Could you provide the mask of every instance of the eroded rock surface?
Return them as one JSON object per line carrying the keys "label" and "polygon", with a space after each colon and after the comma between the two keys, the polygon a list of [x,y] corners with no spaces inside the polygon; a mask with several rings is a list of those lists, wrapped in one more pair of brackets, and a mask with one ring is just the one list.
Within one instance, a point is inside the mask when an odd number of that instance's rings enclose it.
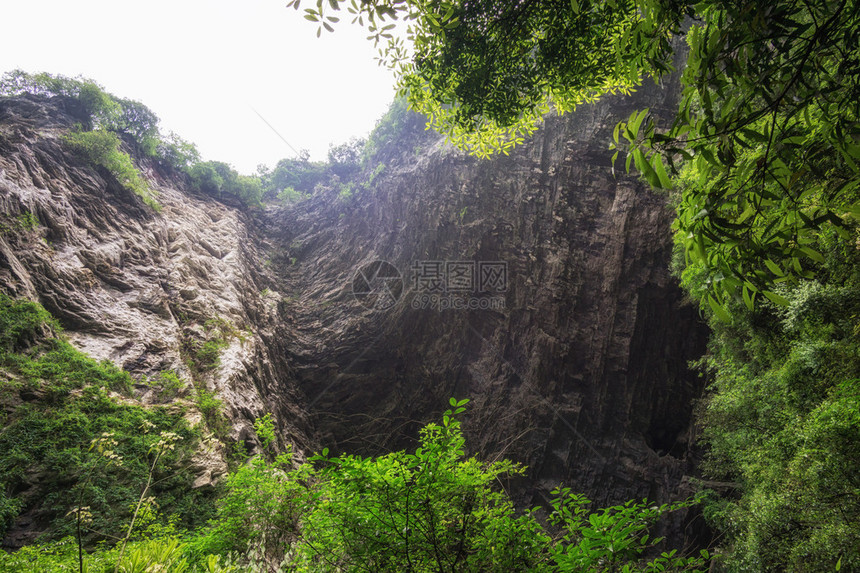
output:
{"label": "eroded rock surface", "polygon": [[[37,300],[60,319],[74,344],[98,358],[108,358],[143,380],[169,368],[190,381],[192,373],[225,402],[230,438],[254,448],[252,421],[264,412],[274,412],[282,440],[303,452],[318,446],[371,453],[410,444],[422,424],[438,419],[451,396],[472,398],[464,427],[471,450],[488,460],[504,455],[530,467],[516,491],[521,502],[545,503],[549,491],[561,482],[604,504],[645,497],[659,501],[687,497],[686,476],[694,472],[692,405],[703,384],[686,366],[703,352],[706,330],[669,273],[671,212],[665,197],[654,194],[636,179],[612,173],[607,146],[612,125],[638,107],[671,107],[670,96],[652,87],[631,98],[610,98],[565,117],[551,119],[535,138],[506,157],[480,162],[435,141],[419,153],[404,149],[369,185],[345,200],[334,187],[294,206],[251,215],[195,194],[148,162],[140,163],[163,209],[155,213],[104,173],[83,165],[65,150],[58,137],[72,122],[54,103],[32,97],[0,101],[0,213],[8,230],[0,236],[0,281],[7,293]],[[432,308],[413,276],[413,266],[430,261],[504,262],[507,274],[502,292],[479,293],[474,286],[457,294],[480,308],[457,310]],[[403,277],[395,305],[384,310],[368,308],[352,292],[357,271],[376,260],[388,261]],[[217,368],[200,369],[191,356],[216,331],[226,342]],[[217,446],[197,460],[201,485],[219,477]],[[16,223],[27,212],[37,217],[35,229]],[[147,400],[148,386],[139,385],[140,399]]]}
{"label": "eroded rock surface", "polygon": [[[330,446],[372,452],[403,445],[422,423],[438,419],[451,396],[472,398],[464,428],[471,448],[486,460],[505,455],[530,466],[520,492],[528,502],[544,503],[551,489],[563,482],[602,504],[646,497],[662,501],[689,496],[685,476],[693,472],[691,407],[703,384],[686,366],[703,352],[707,331],[669,273],[671,212],[665,196],[654,194],[635,178],[612,173],[608,144],[614,124],[640,106],[671,107],[670,95],[651,87],[633,98],[611,98],[565,117],[551,119],[534,139],[506,157],[480,162],[438,143],[424,153],[390,164],[373,186],[344,201],[334,189],[297,207],[272,214],[269,235],[281,235],[272,250],[281,254],[283,308],[295,376],[322,442]],[[498,261],[506,264],[508,276],[503,308],[447,309],[418,308],[428,300],[418,281],[422,261]],[[402,273],[404,289],[397,304],[386,310],[367,310],[351,293],[356,272],[376,259],[389,262]],[[493,294],[466,291],[467,298],[485,299]]]}
{"label": "eroded rock surface", "polygon": [[[40,302],[60,321],[72,343],[97,359],[109,359],[138,379],[137,397],[145,402],[157,399],[150,384],[161,372],[173,370],[185,384],[178,394],[193,402],[192,380],[223,400],[229,439],[254,445],[253,419],[267,412],[273,412],[286,437],[302,447],[306,445],[302,408],[290,389],[286,353],[279,349],[281,321],[260,295],[266,279],[259,265],[256,236],[245,215],[212,199],[187,192],[181,179],[171,179],[153,163],[140,163],[149,184],[155,191],[162,210],[154,212],[107,173],[85,164],[67,151],[60,138],[72,125],[72,119],[62,112],[62,100],[25,97],[0,100],[0,216],[4,225],[0,238],[0,283],[8,294]],[[194,461],[201,469],[200,486],[216,479],[226,471],[221,449],[209,448]],[[216,338],[223,341],[217,367],[195,365],[195,357],[205,342]]]}

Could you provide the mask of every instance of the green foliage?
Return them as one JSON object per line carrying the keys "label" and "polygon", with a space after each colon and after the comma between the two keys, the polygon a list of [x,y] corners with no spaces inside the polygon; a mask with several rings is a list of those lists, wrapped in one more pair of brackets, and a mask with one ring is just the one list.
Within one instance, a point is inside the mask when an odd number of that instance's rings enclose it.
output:
{"label": "green foliage", "polygon": [[[669,32],[675,30],[681,14],[666,14],[668,4],[627,0],[608,2],[551,2],[506,3],[490,0],[471,2],[359,2],[336,0],[305,9],[305,16],[329,31],[339,18],[333,14],[345,5],[354,16],[353,23],[366,24],[374,42],[383,44],[380,61],[398,74],[400,95],[407,97],[412,108],[427,116],[430,125],[458,145],[482,156],[509,149],[535,131],[545,113],[553,109],[565,112],[606,92],[631,90],[645,73],[656,77],[668,70]],[[410,51],[393,28],[403,21],[405,34],[412,44]],[[302,0],[293,0],[287,4],[298,8]]]}
{"label": "green foliage", "polygon": [[303,200],[307,199],[309,195],[298,191],[291,187],[286,187],[277,193],[277,199],[283,203],[288,204],[296,203]]}
{"label": "green foliage", "polygon": [[584,507],[592,503],[580,494],[573,494],[569,488],[558,487],[552,493],[554,497],[551,502],[554,511],[549,517],[549,522],[561,529],[563,542],[553,546],[551,553],[558,570],[567,572],[594,571],[596,565],[603,571],[691,571],[702,567],[709,556],[707,551],[701,551],[701,558],[678,556],[676,549],[661,553],[651,560],[641,559],[644,553],[660,545],[662,538],[651,538],[647,533],[649,529],[663,514],[692,505],[688,502],[659,506],[629,501],[623,505],[605,508],[590,514]]}
{"label": "green foliage", "polygon": [[211,370],[217,368],[220,364],[220,354],[223,348],[227,346],[226,342],[219,338],[205,341],[196,353],[196,362],[200,370]]}
{"label": "green foliage", "polygon": [[201,384],[196,385],[196,404],[211,430],[220,433],[222,422],[221,416],[222,402],[215,396],[214,392],[209,391]]}
{"label": "green foliage", "polygon": [[271,445],[275,443],[276,438],[274,424],[271,413],[268,413],[254,421],[254,427],[258,437],[262,444],[264,450],[269,449]]}
{"label": "green foliage", "polygon": [[279,455],[272,464],[267,462],[261,457],[256,457],[229,476],[226,486],[227,493],[218,501],[218,517],[209,529],[194,541],[193,551],[201,555],[211,553],[224,554],[230,551],[246,552],[250,548],[260,545],[267,556],[280,560],[299,534],[299,520],[308,508],[309,493],[304,483],[309,476],[310,466],[293,469],[290,453]]}
{"label": "green foliage", "polygon": [[39,304],[25,300],[15,300],[0,292],[0,352],[5,363],[12,351],[20,350],[35,343],[37,336],[41,335],[48,329],[59,332],[60,327],[50,314]]}
{"label": "green foliage", "polygon": [[263,184],[266,194],[273,194],[283,201],[290,202],[298,201],[310,196],[318,185],[328,180],[330,176],[326,163],[312,162],[304,156],[297,159],[283,159],[279,161],[271,172],[263,173]]}
{"label": "green foliage", "polygon": [[[115,531],[127,518],[149,471],[146,460],[148,451],[156,437],[147,430],[176,432],[183,440],[183,445],[157,469],[157,482],[153,487],[163,511],[178,514],[186,525],[192,525],[207,516],[207,509],[199,501],[203,493],[190,489],[193,478],[190,471],[174,464],[189,456],[198,436],[190,429],[179,414],[160,409],[118,403],[107,391],[129,391],[130,377],[108,362],[97,363],[51,333],[57,330],[55,322],[41,306],[27,301],[15,301],[0,293],[0,364],[5,380],[0,397],[8,414],[0,431],[0,506],[3,531],[21,511],[36,512],[48,526],[46,534],[50,539],[72,534],[76,520],[67,515],[77,506],[88,506],[92,519],[85,536],[91,541],[101,538],[101,532]],[[108,433],[117,444],[109,450],[124,462],[121,466],[105,466],[103,453],[90,448]]]}
{"label": "green foliage", "polygon": [[[224,185],[224,181],[216,168],[215,162],[205,162],[195,164],[187,171],[193,187],[200,191],[217,197],[220,196],[221,190]],[[220,164],[227,167],[226,164]]]}
{"label": "green foliage", "polygon": [[187,559],[182,556],[184,547],[177,539],[158,539],[143,541],[134,545],[128,553],[120,558],[117,569],[121,573],[148,573],[152,571],[157,571],[167,573],[185,573],[188,569]]}
{"label": "green foliage", "polygon": [[[531,511],[518,512],[500,486],[504,477],[522,474],[523,468],[506,460],[486,464],[466,455],[459,419],[467,400],[452,401],[440,424],[431,424],[422,429],[420,443],[413,453],[402,451],[372,458],[349,455],[330,457],[326,451],[297,466],[288,453],[269,463],[260,455],[232,474],[212,527],[192,543],[195,555],[233,551],[246,552],[254,548],[271,564],[283,560],[284,569],[298,571],[611,571],[687,571],[703,565],[704,559],[678,558],[672,551],[650,561],[642,559],[643,552],[660,542],[648,539],[646,531],[660,515],[684,505],[654,507],[631,503],[590,514],[582,508],[589,502],[564,490],[557,491],[553,521],[561,533],[554,536],[546,531]],[[266,423],[257,423],[258,434],[267,434]]]}
{"label": "green foliage", "polygon": [[188,173],[193,187],[221,199],[234,197],[247,207],[259,206],[263,191],[262,182],[259,177],[240,175],[227,164],[220,162],[202,162],[195,146],[172,133],[164,137],[159,130],[159,118],[148,108],[139,102],[114,96],[91,80],[44,73],[34,75],[17,70],[5,74],[0,81],[0,96],[15,96],[26,94],[64,98],[67,102],[66,109],[81,121],[82,128],[66,136],[65,141],[70,148],[92,164],[106,168],[122,185],[142,198],[145,203],[156,210],[160,208],[153,195],[128,154],[120,150],[120,135],[125,143],[136,148],[137,156],[156,158],[163,165],[173,170]]}
{"label": "green foliage", "polygon": [[159,397],[161,401],[169,401],[178,396],[185,386],[185,382],[172,370],[161,371],[152,384],[160,388]]}
{"label": "green foliage", "polygon": [[100,129],[93,131],[73,131],[64,137],[65,144],[74,152],[92,165],[104,168],[113,175],[122,186],[141,198],[144,203],[156,210],[160,210],[160,206],[154,198],[154,194],[140,174],[128,153],[121,150],[119,138],[112,132]]}
{"label": "green foliage", "polygon": [[98,128],[129,135],[145,155],[153,155],[159,140],[158,117],[142,103],[131,100],[118,98],[107,92],[98,83],[82,77],[72,78],[44,73],[30,74],[19,70],[6,73],[0,81],[0,96],[15,96],[26,94],[63,97],[75,103],[70,110],[88,129]]}
{"label": "green foliage", "polygon": [[39,226],[39,222],[35,215],[29,211],[25,211],[19,215],[16,219],[16,226],[20,229],[26,231],[31,231],[35,229]]}
{"label": "green foliage", "polygon": [[855,40],[860,32],[860,12],[856,2],[785,2],[778,2],[764,12],[758,2],[700,3],[694,7],[697,20],[686,35],[690,50],[682,78],[683,91],[678,115],[668,129],[659,129],[653,118],[636,116],[616,129],[616,144],[625,139],[637,168],[657,187],[667,187],[664,163],[681,174],[681,194],[675,226],[689,261],[713,268],[707,290],[713,310],[727,320],[726,297],[744,301],[749,308],[764,298],[781,305],[786,301],[776,291],[777,284],[814,278],[825,257],[813,246],[819,234],[831,228],[849,238],[856,229],[860,151],[860,107],[856,95],[860,86],[860,51]]}
{"label": "green foliage", "polygon": [[38,389],[52,397],[63,397],[73,390],[81,388],[89,384],[95,384],[116,391],[126,391],[130,388],[131,380],[128,374],[118,369],[111,362],[98,363],[73,348],[69,343],[53,334],[60,331],[59,325],[40,304],[24,300],[14,300],[0,292],[0,365],[15,374],[3,383],[11,389]]}
{"label": "green foliage", "polygon": [[352,138],[351,140],[342,144],[330,146],[328,153],[328,166],[332,173],[342,179],[348,179],[358,172],[361,167],[361,158],[365,143],[365,139]]}
{"label": "green foliage", "polygon": [[337,186],[338,192],[338,200],[344,203],[348,203],[354,197],[356,190],[356,186],[353,182],[349,182],[345,184],[339,182]]}
{"label": "green foliage", "polygon": [[[730,570],[783,571],[834,570],[838,562],[846,570],[860,569],[860,482],[855,469],[860,456],[860,347],[858,343],[860,308],[860,280],[857,248],[831,228],[813,245],[825,261],[817,281],[806,280],[779,288],[785,306],[765,300],[749,309],[743,302],[731,301],[727,305],[733,322],[711,321],[715,331],[710,354],[702,364],[714,379],[703,415],[704,439],[710,448],[705,469],[710,477],[735,485],[732,495],[710,494],[704,515],[727,535],[726,563]],[[710,274],[702,265],[684,270],[684,281],[701,284]],[[708,292],[698,285],[698,293]]]}
{"label": "green foliage", "polygon": [[[727,321],[726,298],[784,302],[775,285],[814,276],[822,254],[811,247],[817,233],[832,227],[849,237],[856,225],[860,155],[860,8],[856,0],[799,2],[782,0],[762,8],[761,2],[665,2],[661,0],[562,3],[550,0],[506,4],[495,1],[397,2],[333,0],[305,9],[305,17],[329,31],[340,18],[336,15],[344,6],[382,47],[380,59],[398,73],[400,90],[412,107],[427,115],[429,124],[460,146],[482,156],[507,151],[535,129],[549,110],[565,111],[614,91],[628,92],[646,76],[657,79],[671,70],[672,37],[685,38],[689,46],[681,80],[683,91],[678,112],[670,126],[660,126],[648,109],[637,111],[615,128],[613,146],[627,151],[626,169],[636,168],[654,188],[672,188],[672,176],[684,171],[676,228],[689,260],[701,262],[715,270],[707,287],[711,309]],[[409,51],[393,29],[401,22],[412,45]],[[302,0],[293,0],[288,4],[298,8]]]}
{"label": "green foliage", "polygon": [[[218,566],[215,559],[215,568],[205,569],[189,569],[188,561],[185,555],[187,547],[179,538],[159,538],[142,540],[131,544],[118,565],[119,549],[101,548],[85,555],[84,572],[89,573],[148,573],[156,571],[160,573],[184,573],[188,571],[203,571],[218,573],[229,571]],[[7,553],[0,551],[0,567],[7,573],[58,572],[78,573],[79,569],[77,547],[73,538],[69,537],[55,542],[23,547],[14,553]]]}
{"label": "green foliage", "polygon": [[161,137],[156,147],[156,153],[162,163],[172,169],[179,171],[186,171],[201,161],[199,152],[195,145],[183,139],[174,132],[170,132],[167,136]]}
{"label": "green foliage", "polygon": [[151,110],[139,102],[126,99],[117,99],[116,101],[119,106],[119,110],[111,119],[106,127],[112,131],[131,136],[145,156],[153,157],[157,155],[158,148],[161,143],[158,124],[160,120]]}
{"label": "green foliage", "polygon": [[263,192],[262,182],[258,176],[246,176],[238,174],[230,165],[216,160],[194,164],[187,170],[193,187],[200,191],[220,199],[226,198],[230,196],[235,197],[248,207],[259,206]]}
{"label": "green foliage", "polygon": [[520,473],[522,469],[507,461],[485,464],[464,455],[464,442],[456,415],[463,411],[462,401],[444,415],[442,426],[431,424],[422,429],[420,445],[414,453],[398,452],[372,459],[355,456],[317,457],[317,462],[324,464],[320,470],[319,498],[333,501],[317,505],[303,523],[303,558],[307,564],[316,561],[316,570],[389,570],[403,564],[416,571],[445,570],[530,570],[541,565],[546,557],[543,553],[547,539],[534,519],[529,514],[517,516],[509,498],[493,489],[499,477]]}
{"label": "green foliage", "polygon": [[425,128],[426,118],[420,114],[409,110],[408,101],[403,97],[396,97],[385,114],[377,123],[367,140],[362,152],[362,162],[366,164],[378,163],[383,164],[403,153],[411,153],[416,142],[431,136]]}
{"label": "green foliage", "polygon": [[246,334],[239,330],[231,323],[220,317],[207,319],[203,325],[204,333],[203,339],[188,337],[184,340],[183,345],[186,356],[190,361],[189,365],[195,373],[201,373],[213,370],[219,367],[221,352],[228,347],[230,339],[238,339],[243,342],[246,340]]}
{"label": "green foliage", "polygon": [[3,75],[0,81],[0,96],[18,96],[24,94],[31,94],[52,97],[56,96],[68,99],[73,105],[67,106],[68,110],[90,129],[110,122],[121,110],[119,103],[96,82],[82,77],[72,78],[60,75],[53,75],[45,73],[30,74],[17,69]]}
{"label": "green foliage", "polygon": [[[155,487],[164,479],[161,463],[181,452],[171,449],[180,437],[169,432],[153,433],[158,426],[146,420],[141,424],[142,448],[129,450],[122,445],[132,438],[123,430],[97,435],[86,457],[77,460],[88,479],[76,492],[86,494],[105,478],[118,480],[117,467],[129,472],[135,464],[142,466],[146,486],[126,505],[134,510],[123,543],[113,548],[101,546],[83,556],[86,572],[129,571],[210,572],[275,570],[306,571],[505,571],[689,571],[702,566],[705,558],[679,558],[673,550],[645,560],[643,553],[661,542],[647,538],[647,530],[663,514],[689,504],[657,507],[635,502],[590,513],[583,508],[590,502],[566,489],[556,489],[550,520],[558,532],[550,535],[530,511],[518,512],[500,486],[504,477],[521,474],[524,469],[506,460],[486,464],[466,455],[459,419],[467,400],[453,400],[440,425],[431,423],[422,430],[420,443],[413,453],[397,452],[373,458],[354,456],[329,457],[327,451],[302,464],[295,463],[289,451],[269,461],[259,455],[237,469],[227,480],[225,495],[217,503],[218,517],[194,536],[186,536],[170,521],[159,525],[154,499],[163,509],[166,492]],[[59,541],[36,544],[9,555],[0,551],[0,567],[5,571],[78,571],[78,556],[75,540],[68,537]],[[118,531],[120,524],[96,519],[104,509],[94,504],[69,511],[90,531]],[[254,424],[266,448],[274,441],[274,426],[268,414]]]}

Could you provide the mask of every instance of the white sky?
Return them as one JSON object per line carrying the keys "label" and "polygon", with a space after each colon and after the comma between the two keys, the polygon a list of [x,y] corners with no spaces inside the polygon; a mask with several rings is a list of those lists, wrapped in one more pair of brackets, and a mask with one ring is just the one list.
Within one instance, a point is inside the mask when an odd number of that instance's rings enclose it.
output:
{"label": "white sky", "polygon": [[[376,50],[364,29],[344,18],[335,33],[316,38],[316,24],[305,20],[301,11],[285,8],[286,0],[150,0],[135,3],[118,0],[5,0],[1,10],[3,24],[0,36],[0,74],[18,68],[27,71],[89,77],[117,96],[139,100],[160,116],[162,132],[172,130],[197,145],[205,159],[226,161],[243,173],[252,173],[260,163],[271,166],[281,158],[295,155],[252,110],[256,109],[295,149],[308,149],[313,159],[325,159],[330,143],[340,144],[353,136],[366,136],[394,97],[393,76],[375,61]],[[305,0],[303,8],[315,5],[311,0]]]}

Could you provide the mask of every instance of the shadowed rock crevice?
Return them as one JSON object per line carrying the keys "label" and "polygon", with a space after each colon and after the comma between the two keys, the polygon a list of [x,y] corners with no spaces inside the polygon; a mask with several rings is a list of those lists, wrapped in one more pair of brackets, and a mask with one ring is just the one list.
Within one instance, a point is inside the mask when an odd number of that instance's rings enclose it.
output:
{"label": "shadowed rock crevice", "polygon": [[[523,501],[542,503],[560,482],[584,492],[597,503],[608,504],[645,496],[660,502],[690,495],[684,476],[693,473],[691,412],[704,384],[686,365],[703,353],[707,330],[669,273],[672,213],[665,199],[632,177],[612,173],[608,143],[613,125],[639,107],[672,108],[672,94],[650,87],[631,98],[610,98],[562,118],[551,118],[536,136],[509,156],[481,162],[440,144],[408,161],[390,164],[378,183],[345,202],[331,189],[297,206],[269,212],[273,251],[302,245],[294,264],[278,267],[282,291],[292,293],[285,305],[296,383],[305,396],[320,440],[333,449],[373,453],[410,444],[420,424],[436,419],[451,396],[472,398],[464,428],[469,446],[486,460],[505,455],[530,466],[517,494]],[[507,265],[508,281],[501,308],[454,309],[420,308],[426,301],[412,276],[416,261],[501,261]],[[387,310],[370,311],[350,296],[353,273],[374,260],[386,260],[401,271],[406,288],[398,304]]]}
{"label": "shadowed rock crevice", "polygon": [[[659,502],[688,496],[685,476],[693,474],[691,407],[704,385],[686,366],[703,353],[706,330],[669,273],[671,211],[665,197],[652,193],[637,179],[612,172],[607,146],[613,125],[639,107],[672,108],[672,92],[650,87],[631,98],[613,97],[561,118],[551,118],[537,135],[508,156],[480,162],[440,143],[423,142],[424,152],[387,153],[393,158],[374,182],[347,198],[331,187],[298,204],[251,214],[189,191],[183,180],[144,160],[138,160],[163,209],[155,213],[102,172],[82,164],[65,150],[59,138],[74,123],[54,102],[32,97],[0,101],[0,213],[7,224],[30,212],[40,224],[0,235],[0,277],[5,293],[41,301],[63,324],[72,343],[97,358],[111,360],[141,379],[170,370],[222,399],[227,440],[255,448],[254,418],[273,411],[282,447],[291,442],[300,455],[323,446],[339,451],[375,453],[412,444],[421,425],[437,419],[450,396],[473,399],[463,426],[470,450],[487,460],[505,456],[528,465],[527,477],[516,482],[515,498],[524,503],[545,503],[549,491],[562,482],[602,505],[647,497]],[[434,308],[412,273],[425,261],[503,263],[506,273],[504,289],[460,292],[475,308]],[[392,264],[403,277],[399,300],[387,310],[374,310],[351,293],[357,271],[379,259]],[[205,344],[219,339],[217,366],[198,355]],[[139,385],[139,398],[147,401],[146,384]],[[219,473],[203,463],[210,481]]]}

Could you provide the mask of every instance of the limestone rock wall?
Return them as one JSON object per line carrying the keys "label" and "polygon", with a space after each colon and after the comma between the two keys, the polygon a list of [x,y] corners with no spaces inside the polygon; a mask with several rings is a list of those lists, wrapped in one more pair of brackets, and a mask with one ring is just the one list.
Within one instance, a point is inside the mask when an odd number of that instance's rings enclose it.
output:
{"label": "limestone rock wall", "polygon": [[[267,411],[275,414],[287,440],[306,445],[304,414],[290,390],[285,352],[278,352],[281,323],[274,308],[261,295],[266,283],[252,223],[245,215],[210,198],[189,194],[181,179],[171,179],[153,163],[139,163],[162,208],[159,213],[146,206],[107,173],[87,165],[69,153],[60,141],[63,133],[72,127],[72,120],[63,111],[62,100],[28,97],[0,100],[0,216],[4,228],[0,236],[0,283],[5,293],[38,301],[58,318],[71,342],[97,359],[109,359],[139,379],[135,394],[144,402],[152,399],[152,388],[144,382],[167,370],[174,370],[186,383],[185,398],[193,403],[192,378],[223,401],[231,440],[244,440],[254,448],[253,420]],[[218,367],[191,373],[192,354],[212,335],[225,341]],[[201,463],[202,480],[216,479],[227,467],[213,459]],[[32,216],[37,224],[31,228],[20,222]]]}
{"label": "limestone rock wall", "polygon": [[[653,193],[637,179],[612,171],[608,146],[613,125],[638,108],[671,109],[672,92],[648,86],[633,97],[613,97],[561,118],[551,118],[532,140],[505,157],[478,162],[438,142],[418,155],[405,154],[367,188],[344,200],[335,188],[298,206],[270,213],[271,252],[280,254],[282,316],[288,326],[290,360],[320,441],[334,448],[379,451],[407,444],[421,424],[438,419],[450,396],[473,399],[464,426],[471,449],[486,459],[504,455],[529,465],[529,475],[518,490],[524,501],[544,503],[551,489],[563,482],[602,504],[646,497],[662,501],[689,496],[685,478],[694,471],[692,405],[704,385],[686,366],[705,351],[706,329],[669,272],[672,214],[665,196]],[[501,309],[421,309],[423,297],[412,270],[423,261],[499,261],[507,264],[508,282]],[[404,282],[397,304],[385,310],[370,310],[352,295],[356,272],[376,260],[385,260],[398,270]]]}
{"label": "limestone rock wall", "polygon": [[[189,380],[194,376],[224,401],[230,439],[254,445],[252,421],[264,412],[274,412],[282,440],[304,453],[317,447],[373,453],[411,444],[422,424],[438,419],[451,396],[472,398],[464,426],[470,449],[487,460],[504,455],[529,466],[527,477],[514,485],[517,500],[541,504],[559,482],[581,491],[601,505],[646,497],[660,502],[688,496],[686,477],[695,471],[693,404],[704,385],[686,366],[703,352],[707,331],[669,273],[671,211],[664,196],[654,194],[635,178],[612,172],[608,147],[612,126],[637,108],[670,109],[672,91],[650,87],[631,97],[613,97],[546,124],[533,139],[508,156],[479,162],[439,142],[423,140],[424,149],[387,153],[392,159],[380,174],[346,198],[337,184],[296,205],[250,214],[188,191],[183,182],[145,161],[140,163],[162,206],[160,213],[147,208],[106,173],[83,165],[66,151],[58,137],[72,123],[59,104],[34,97],[0,101],[0,216],[6,229],[0,236],[0,285],[8,294],[36,299],[59,318],[73,343],[98,358],[110,359],[142,380],[170,368]],[[432,309],[413,279],[413,267],[427,261],[506,264],[506,283],[493,308],[479,308],[491,294],[465,290],[477,309]],[[353,294],[357,271],[378,260],[389,262],[402,279],[371,277],[374,287],[389,286],[396,303],[381,311]],[[229,330],[219,368],[191,373],[189,353],[209,336],[214,323]],[[220,469],[201,461],[201,480],[216,479]],[[31,230],[16,223],[27,212],[39,223]],[[143,383],[136,390],[145,402],[151,389]]]}

